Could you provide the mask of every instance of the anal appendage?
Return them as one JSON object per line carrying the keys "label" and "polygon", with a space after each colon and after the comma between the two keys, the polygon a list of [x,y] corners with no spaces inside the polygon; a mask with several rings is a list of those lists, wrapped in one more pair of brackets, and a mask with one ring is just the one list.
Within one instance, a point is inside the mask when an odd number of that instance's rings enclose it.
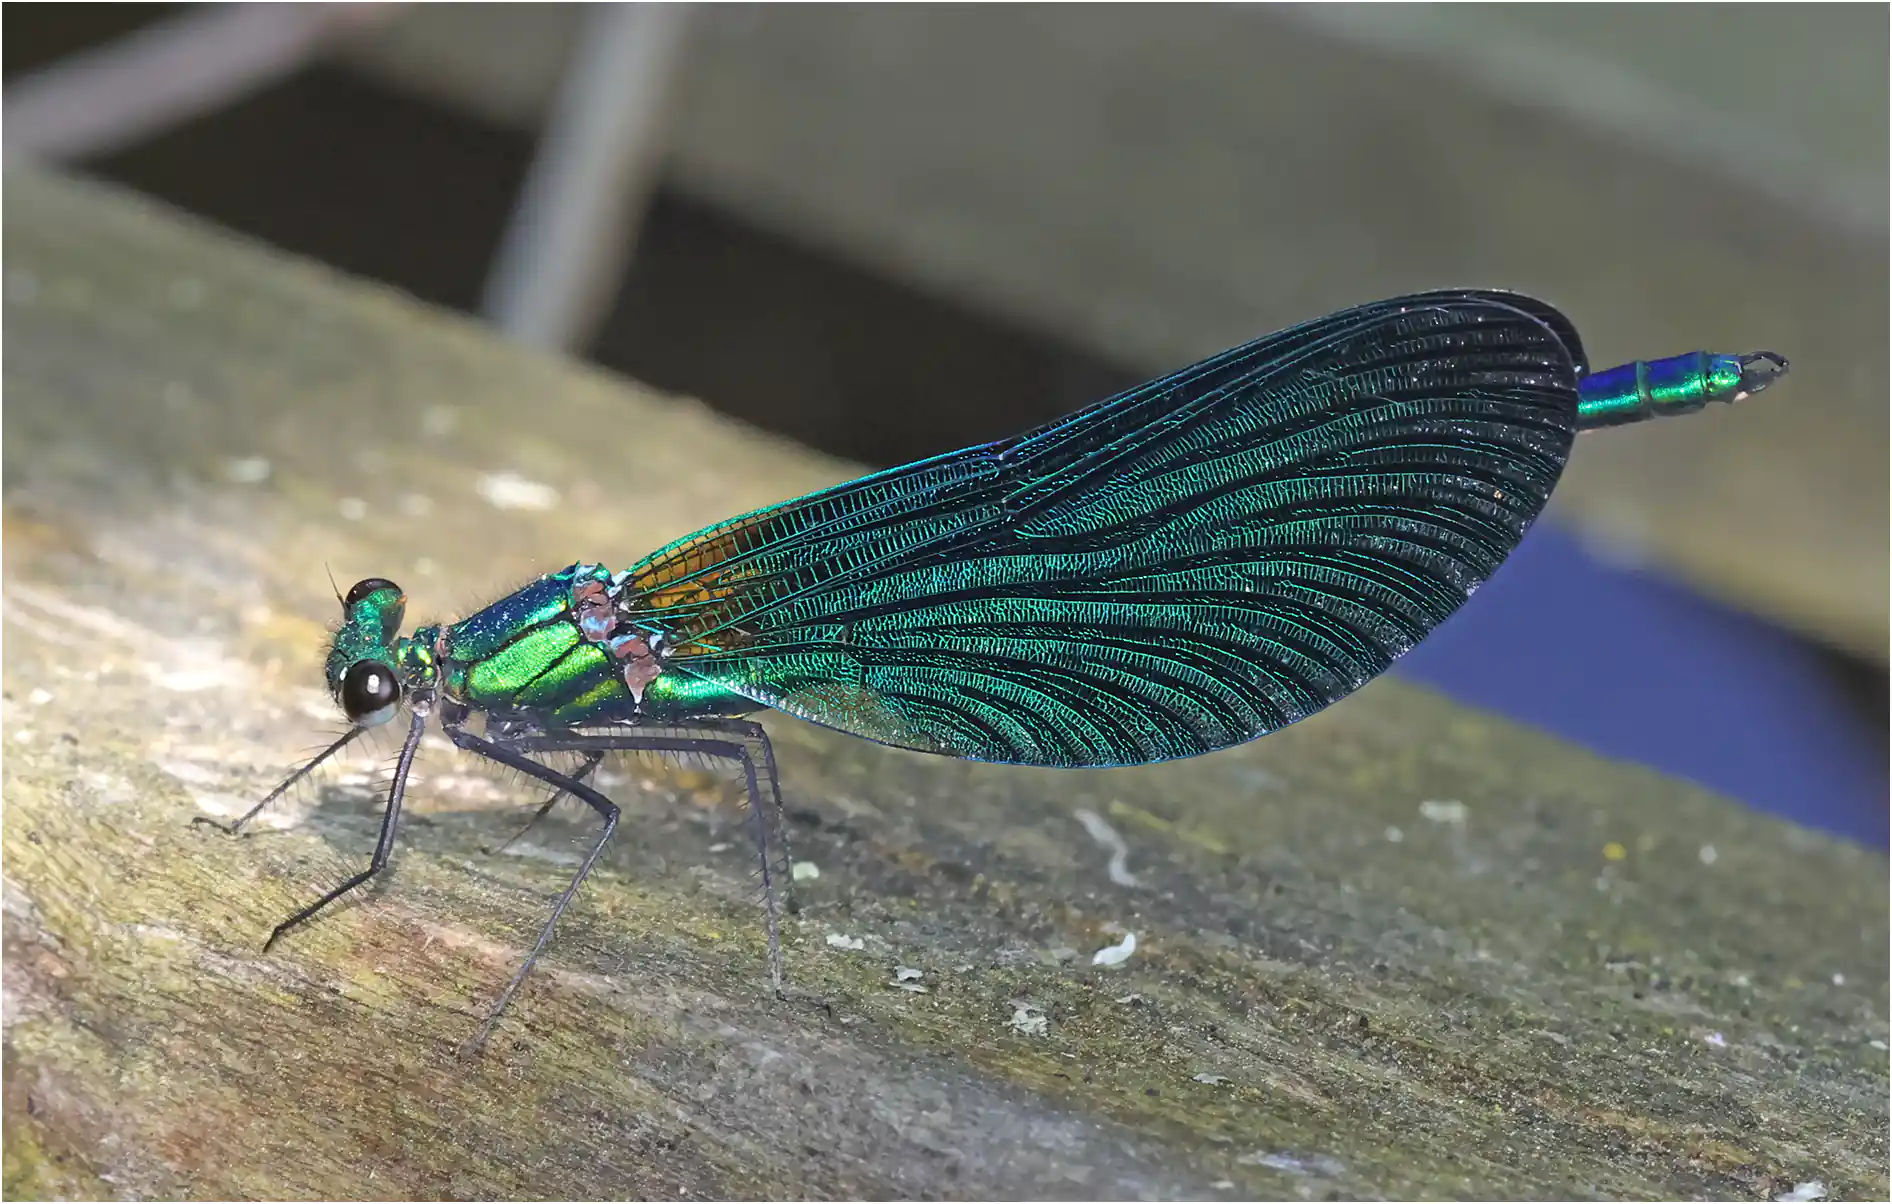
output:
{"label": "anal appendage", "polygon": [[1589,374],[1579,382],[1578,430],[1587,430],[1627,424],[1652,418],[1691,413],[1712,402],[1736,403],[1763,391],[1788,372],[1788,360],[1771,350],[1733,356],[1699,351],[1655,361],[1640,361]]}

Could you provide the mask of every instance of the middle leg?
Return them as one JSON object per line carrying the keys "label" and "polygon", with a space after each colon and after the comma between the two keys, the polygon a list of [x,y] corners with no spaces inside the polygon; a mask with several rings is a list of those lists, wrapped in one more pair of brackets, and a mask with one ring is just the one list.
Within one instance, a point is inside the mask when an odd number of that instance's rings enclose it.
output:
{"label": "middle leg", "polygon": [[[706,721],[660,728],[554,732],[509,738],[506,746],[520,753],[642,751],[674,755],[701,755],[735,762],[741,769],[761,878],[772,986],[779,997],[785,994],[780,928],[782,908],[777,883],[784,875],[777,870],[784,863],[772,846],[779,841],[787,849],[780,832],[781,803],[772,754],[763,735],[760,750],[750,743],[760,734],[759,725],[724,726],[734,721]],[[762,781],[766,775],[774,807],[765,806]]]}

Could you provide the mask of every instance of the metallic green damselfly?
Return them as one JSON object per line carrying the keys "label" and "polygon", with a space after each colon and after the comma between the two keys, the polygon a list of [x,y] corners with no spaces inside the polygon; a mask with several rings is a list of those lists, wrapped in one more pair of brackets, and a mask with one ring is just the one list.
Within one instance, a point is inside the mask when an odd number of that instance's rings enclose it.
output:
{"label": "metallic green damselfly", "polygon": [[[371,865],[276,927],[270,943],[383,870],[389,858],[409,770],[429,723],[437,721],[456,746],[551,786],[533,821],[566,795],[588,804],[603,827],[474,1042],[484,1042],[616,828],[620,810],[591,780],[605,756],[619,751],[709,757],[740,769],[762,882],[772,984],[783,989],[780,919],[786,849],[779,784],[767,732],[747,716],[771,709],[898,748],[991,762],[1078,768],[1134,765],[1196,755],[1239,744],[1303,718],[1364,685],[1453,612],[1495,571],[1545,505],[1581,430],[1689,411],[1758,393],[1787,370],[1781,356],[1696,353],[1590,373],[1575,328],[1553,307],[1515,293],[1439,291],[1360,306],[1266,336],[1022,434],[878,473],[707,527],[618,572],[586,561],[544,576],[461,621],[401,632],[407,598],[393,582],[372,577],[351,588],[327,663],[327,683],[351,727],[231,826],[233,832],[338,750],[405,709],[409,719]],[[569,772],[544,763],[558,753],[579,757]]]}

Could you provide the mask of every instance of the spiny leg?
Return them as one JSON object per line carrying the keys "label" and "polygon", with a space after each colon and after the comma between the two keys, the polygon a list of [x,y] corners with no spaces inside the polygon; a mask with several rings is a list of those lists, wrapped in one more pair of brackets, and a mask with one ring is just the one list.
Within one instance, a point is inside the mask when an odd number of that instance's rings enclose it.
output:
{"label": "spiny leg", "polygon": [[[727,721],[703,721],[662,729],[566,732],[518,737],[507,741],[508,747],[521,752],[643,751],[673,754],[696,754],[736,761],[741,767],[762,876],[772,986],[779,998],[785,996],[780,924],[781,912],[775,886],[775,860],[770,856],[766,817],[760,787],[757,759],[746,742],[761,734],[759,725]],[[779,820],[779,782],[775,780],[773,758],[763,736],[762,747]]]}
{"label": "spiny leg", "polygon": [[356,725],[352,727],[323,751],[286,778],[254,806],[231,823],[225,824],[206,816],[196,816],[191,819],[192,826],[201,825],[212,827],[234,836],[254,817],[341,749],[368,730],[365,726]]}
{"label": "spiny leg", "polygon": [[567,909],[615,830],[620,816],[619,808],[606,797],[576,777],[561,773],[524,756],[512,748],[478,736],[449,724],[446,730],[456,745],[552,785],[562,794],[569,793],[593,808],[604,820],[603,830],[555,905],[532,948],[492,1008],[477,1034],[466,1048],[466,1052],[477,1052],[485,1043],[500,1017],[550,940],[558,920]]}
{"label": "spiny leg", "polygon": [[[368,881],[385,868],[390,856],[409,772],[426,725],[426,714],[417,711],[413,714],[409,731],[402,748],[390,787],[379,837],[369,868],[351,877],[309,906],[297,912],[275,927],[263,948],[265,953],[288,931],[313,917],[327,906]],[[330,748],[331,752],[351,738],[352,734]]]}
{"label": "spiny leg", "polygon": [[[566,793],[557,789],[544,801],[522,827],[498,846],[482,850],[489,855],[501,854],[533,828]],[[605,755],[602,751],[586,753],[583,764],[571,773],[573,780],[584,781],[599,767]]]}
{"label": "spiny leg", "polygon": [[[740,760],[744,773],[750,822],[763,887],[772,987],[777,997],[784,997],[783,958],[780,939],[780,911],[775,888],[775,866],[769,847],[767,818],[758,786],[757,762],[745,746]],[[781,836],[779,794],[777,787],[776,799],[777,835]],[[762,746],[772,765],[772,756],[764,736]]]}
{"label": "spiny leg", "polygon": [[[747,786],[746,801],[750,812],[765,887],[772,890],[775,869],[788,871],[782,882],[782,910],[796,911],[793,895],[793,863],[778,773],[769,736],[762,725],[753,721],[737,719],[701,719],[674,729],[684,733],[717,733],[745,741],[756,764],[755,769],[745,774]],[[766,780],[770,793],[769,804],[780,855],[770,858],[761,796],[756,787],[759,780]]]}
{"label": "spiny leg", "polygon": [[[774,862],[790,871],[783,883],[784,908],[792,912],[797,910],[793,896],[793,861],[778,773],[770,739],[761,724],[746,720],[707,721],[704,726],[725,730],[752,742],[760,754],[760,776],[766,780],[770,789],[774,832],[781,852]],[[768,856],[766,836],[761,828],[760,797],[751,789],[748,799],[753,821],[757,824],[758,855],[764,862],[765,887],[768,883]]]}

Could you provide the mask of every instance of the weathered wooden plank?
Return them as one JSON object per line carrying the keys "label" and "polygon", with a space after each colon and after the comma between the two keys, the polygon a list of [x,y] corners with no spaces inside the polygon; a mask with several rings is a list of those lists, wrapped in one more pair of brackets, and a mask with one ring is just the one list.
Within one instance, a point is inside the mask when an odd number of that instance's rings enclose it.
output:
{"label": "weathered wooden plank", "polygon": [[[622,562],[704,521],[842,476],[849,470],[674,401],[497,343],[478,328],[235,242],[119,194],[15,169],[5,178],[5,1182],[9,1196],[1294,1196],[1762,1196],[1817,1178],[1836,1196],[1886,1192],[1886,861],[1391,682],[1258,745],[1170,767],[1080,774],[973,766],[882,749],[782,720],[777,732],[799,856],[820,867],[787,934],[790,978],[829,1009],[768,995],[760,925],[727,782],[703,772],[631,763],[611,783],[628,816],[617,845],[484,1057],[455,1057],[561,883],[579,821],[526,855],[483,856],[535,796],[440,746],[426,749],[393,873],[371,897],[258,954],[269,926],[368,857],[387,749],[342,765],[239,841],[187,825],[257,797],[324,726],[318,649],[336,608],[323,573],[401,579],[418,613],[452,614],[529,574],[583,557]],[[1132,884],[1115,879],[1075,811],[1094,810],[1123,836]],[[494,475],[509,473],[557,491],[549,509],[495,507]],[[1090,964],[1118,925],[1137,934],[1137,952],[1115,969]]]}

